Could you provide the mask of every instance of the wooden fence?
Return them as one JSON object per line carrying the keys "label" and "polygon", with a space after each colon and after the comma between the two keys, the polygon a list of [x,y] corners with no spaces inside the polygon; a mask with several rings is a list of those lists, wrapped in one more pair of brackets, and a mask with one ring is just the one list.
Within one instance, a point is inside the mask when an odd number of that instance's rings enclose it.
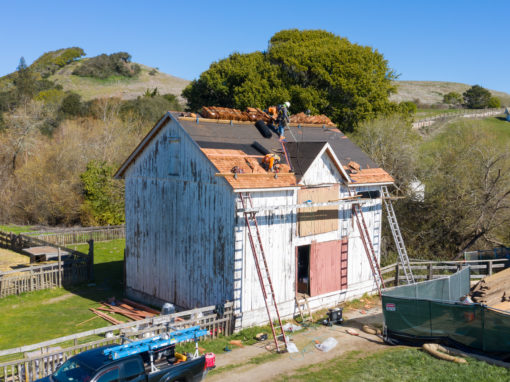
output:
{"label": "wooden fence", "polygon": [[[477,280],[483,278],[504,269],[510,265],[510,259],[492,259],[494,260],[450,261],[433,262],[431,261],[410,262],[410,264],[414,277],[417,282],[444,277],[454,273],[466,266],[471,266],[471,280]],[[382,268],[381,269],[382,276],[386,287],[397,286],[407,281],[402,269],[400,263],[395,263]]]}
{"label": "wooden fence", "polygon": [[5,272],[0,272],[0,298],[11,295],[15,295],[27,292],[74,284],[86,281],[93,278],[93,265],[94,261],[93,248],[93,240],[89,244],[89,253],[87,254],[64,247],[43,241],[39,239],[21,235],[17,235],[0,232],[0,247],[6,248],[19,253],[26,255],[23,251],[26,248],[38,246],[49,246],[57,248],[59,251],[68,253],[65,258],[60,258],[55,262],[42,265],[33,265]]}
{"label": "wooden fence", "polygon": [[64,246],[74,244],[84,244],[91,240],[98,242],[125,238],[125,225],[120,225],[118,226],[96,227],[90,227],[76,228],[52,230],[51,232],[46,232],[42,231],[27,233],[26,236],[33,237],[51,243]]}
{"label": "wooden fence", "polygon": [[420,119],[412,123],[413,128],[419,128],[429,126],[439,121],[444,121],[455,118],[482,118],[496,115],[504,113],[505,108],[499,108],[501,109],[495,108],[497,109],[487,109],[473,110],[459,109],[458,111],[445,113],[440,114]]}
{"label": "wooden fence", "polygon": [[[216,312],[216,307],[212,306],[155,317],[92,330],[51,340],[36,344],[5,350],[0,350],[0,357],[19,355],[15,360],[0,363],[0,381],[7,382],[30,382],[51,374],[57,369],[59,365],[70,357],[81,352],[105,345],[122,343],[124,338],[133,340],[155,335],[172,330],[176,330],[197,325],[209,331],[209,338],[215,339],[220,335],[230,335],[233,330],[233,305],[231,301],[221,306],[222,314]],[[97,335],[106,337],[97,340]]]}

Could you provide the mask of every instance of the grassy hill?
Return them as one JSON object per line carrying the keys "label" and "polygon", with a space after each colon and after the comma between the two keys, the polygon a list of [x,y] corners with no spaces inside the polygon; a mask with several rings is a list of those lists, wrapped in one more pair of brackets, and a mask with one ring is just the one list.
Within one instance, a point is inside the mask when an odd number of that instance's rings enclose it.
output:
{"label": "grassy hill", "polygon": [[103,97],[118,97],[124,99],[132,99],[142,94],[148,89],[158,88],[160,94],[165,94],[170,93],[179,96],[190,81],[167,74],[161,72],[147,66],[140,64],[141,71],[137,76],[133,77],[112,76],[106,79],[102,79],[72,75],[73,70],[86,59],[69,64],[49,77],[49,79],[63,86],[64,90],[74,91],[82,96],[84,100],[88,100]]}
{"label": "grassy hill", "polygon": [[[461,94],[471,87],[471,85],[453,82],[429,81],[394,81],[398,89],[398,93],[391,96],[391,99],[398,102],[405,101],[412,101],[419,99],[421,104],[431,104],[442,103],[444,94],[451,92],[457,92]],[[499,98],[503,105],[510,105],[510,94],[489,89],[493,95]]]}

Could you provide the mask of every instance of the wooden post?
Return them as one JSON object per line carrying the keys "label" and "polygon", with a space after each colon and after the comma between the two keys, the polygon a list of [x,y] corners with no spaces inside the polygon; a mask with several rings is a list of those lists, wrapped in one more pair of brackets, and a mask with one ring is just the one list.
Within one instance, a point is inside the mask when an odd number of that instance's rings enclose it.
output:
{"label": "wooden post", "polygon": [[433,276],[433,270],[432,263],[430,263],[427,265],[428,273],[427,280],[432,280]]}
{"label": "wooden post", "polygon": [[63,277],[62,270],[61,251],[60,248],[57,248],[58,256],[58,286],[61,287],[62,287],[62,281]]}
{"label": "wooden post", "polygon": [[88,263],[89,267],[88,272],[88,277],[90,281],[94,281],[94,240],[92,239],[88,241],[89,246],[88,257]]}
{"label": "wooden post", "polygon": [[395,270],[396,275],[395,276],[395,286],[399,286],[399,280],[400,270],[399,263],[396,263]]}
{"label": "wooden post", "polygon": [[490,277],[493,273],[493,260],[489,260],[488,265],[488,274]]}

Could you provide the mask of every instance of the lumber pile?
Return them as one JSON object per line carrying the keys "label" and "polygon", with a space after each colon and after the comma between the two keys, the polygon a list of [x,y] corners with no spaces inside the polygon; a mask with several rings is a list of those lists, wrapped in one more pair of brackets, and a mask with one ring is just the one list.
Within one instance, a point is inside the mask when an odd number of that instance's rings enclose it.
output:
{"label": "lumber pile", "polygon": [[123,299],[119,301],[112,297],[108,302],[102,302],[100,307],[96,308],[90,308],[91,311],[98,316],[115,325],[123,323],[122,322],[106,313],[116,313],[128,318],[133,321],[141,320],[159,315],[159,311],[127,299]]}
{"label": "lumber pile", "polygon": [[292,123],[305,124],[313,124],[331,126],[335,126],[335,125],[331,120],[331,119],[324,115],[307,115],[303,112],[293,115],[290,116],[290,122]]}
{"label": "lumber pile", "polygon": [[510,301],[510,268],[483,279],[472,287],[470,293],[471,298],[474,302],[483,304],[489,306],[494,306],[506,301]]}

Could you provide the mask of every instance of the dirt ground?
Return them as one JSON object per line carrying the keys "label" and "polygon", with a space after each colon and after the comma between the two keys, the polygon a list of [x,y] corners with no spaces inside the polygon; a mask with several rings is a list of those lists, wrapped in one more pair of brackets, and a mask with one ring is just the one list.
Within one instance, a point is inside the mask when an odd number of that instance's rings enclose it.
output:
{"label": "dirt ground", "polygon": [[5,249],[0,249],[0,271],[10,271],[17,268],[20,265],[29,264],[30,260],[29,256],[19,254],[15,252]]}
{"label": "dirt ground", "polygon": [[[365,354],[380,350],[386,346],[380,337],[362,332],[361,328],[363,324],[382,324],[383,319],[380,305],[366,311],[364,315],[360,309],[344,313],[345,322],[341,326],[309,328],[291,335],[292,341],[297,345],[299,352],[284,354],[276,358],[271,358],[266,362],[257,364],[249,363],[250,359],[270,354],[264,347],[268,342],[233,350],[232,352],[216,355],[216,364],[219,372],[224,366],[243,364],[241,366],[207,377],[206,381],[243,381],[247,380],[268,381],[286,375],[291,375],[296,369],[330,360],[350,351],[363,351]],[[316,340],[321,342],[330,337],[334,337],[338,342],[337,346],[328,352],[322,352],[315,348]],[[354,328],[359,332],[359,336],[352,336],[345,331],[349,328]]]}

